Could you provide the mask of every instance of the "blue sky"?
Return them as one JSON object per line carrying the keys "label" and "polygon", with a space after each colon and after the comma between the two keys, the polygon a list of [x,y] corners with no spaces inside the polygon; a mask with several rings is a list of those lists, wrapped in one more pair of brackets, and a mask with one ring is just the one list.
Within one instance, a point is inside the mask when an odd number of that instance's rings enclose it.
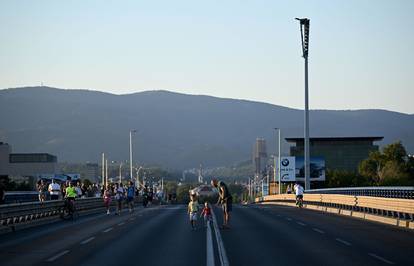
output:
{"label": "blue sky", "polygon": [[303,80],[303,60],[301,54],[299,24],[294,17],[309,17],[311,21],[309,69],[310,109],[356,109],[379,108],[414,114],[414,52],[414,21],[411,16],[414,10],[414,1],[349,0],[345,1],[168,1],[0,1],[0,88],[45,85],[62,88],[98,90],[120,94],[157,89],[162,89],[185,93],[262,101],[285,106],[302,109],[304,105]]}

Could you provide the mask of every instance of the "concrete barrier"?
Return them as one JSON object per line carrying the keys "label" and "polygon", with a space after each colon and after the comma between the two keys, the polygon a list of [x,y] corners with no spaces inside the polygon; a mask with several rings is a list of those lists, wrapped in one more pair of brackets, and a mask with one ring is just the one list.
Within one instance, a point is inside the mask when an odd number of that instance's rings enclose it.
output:
{"label": "concrete barrier", "polygon": [[[385,198],[365,196],[339,195],[333,194],[304,194],[304,203],[303,207],[310,209],[343,215],[384,223],[411,229],[414,229],[414,200],[410,199],[392,198]],[[278,195],[273,195],[256,198],[254,202],[265,204],[278,204],[282,205],[295,206],[296,198],[294,194],[282,194]]]}

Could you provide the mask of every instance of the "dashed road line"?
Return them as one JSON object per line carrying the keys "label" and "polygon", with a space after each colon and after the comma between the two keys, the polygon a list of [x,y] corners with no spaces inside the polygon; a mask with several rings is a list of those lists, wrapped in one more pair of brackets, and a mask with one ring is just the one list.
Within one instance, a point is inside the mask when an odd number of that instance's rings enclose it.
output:
{"label": "dashed road line", "polygon": [[111,227],[103,231],[103,233],[107,233],[113,230],[113,228]]}
{"label": "dashed road line", "polygon": [[207,229],[206,231],[207,235],[206,239],[207,243],[206,248],[206,255],[207,259],[206,264],[208,266],[215,266],[214,255],[214,250],[212,238],[212,234],[209,220],[207,223]]}
{"label": "dashed road line", "polygon": [[63,251],[52,257],[45,261],[49,262],[52,262],[68,253],[69,253],[69,250],[64,250],[66,251]]}
{"label": "dashed road line", "polygon": [[306,226],[307,225],[301,222],[298,222],[296,223],[302,226]]}
{"label": "dashed road line", "polygon": [[292,218],[286,217],[288,218],[284,218],[287,219],[285,220],[292,221]]}
{"label": "dashed road line", "polygon": [[373,253],[368,253],[368,255],[374,258],[383,262],[391,265],[395,264],[395,263],[384,258]]}
{"label": "dashed road line", "polygon": [[122,222],[117,224],[119,226],[121,226],[125,224],[125,222]]}
{"label": "dashed road line", "polygon": [[351,242],[350,244],[349,242],[339,238],[336,238],[335,240],[347,246],[351,246]]}
{"label": "dashed road line", "polygon": [[80,244],[83,245],[88,243],[94,239],[95,239],[95,237],[91,237],[81,242]]}
{"label": "dashed road line", "polygon": [[312,228],[312,230],[321,234],[324,234],[325,232],[321,230],[316,228]]}
{"label": "dashed road line", "polygon": [[131,221],[135,220],[135,218],[130,218],[129,221]]}

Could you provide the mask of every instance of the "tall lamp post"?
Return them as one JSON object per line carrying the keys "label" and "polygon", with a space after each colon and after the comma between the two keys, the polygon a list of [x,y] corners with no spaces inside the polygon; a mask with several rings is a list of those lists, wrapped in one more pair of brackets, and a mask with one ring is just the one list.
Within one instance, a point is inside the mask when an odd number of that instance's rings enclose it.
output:
{"label": "tall lamp post", "polygon": [[105,190],[105,155],[106,154],[102,153],[102,176],[101,174],[102,182],[102,186]]}
{"label": "tall lamp post", "polygon": [[[281,129],[279,128],[273,128],[278,131],[278,167],[277,165],[278,173],[278,193],[281,194]],[[276,182],[276,175],[274,178],[274,182]]]}
{"label": "tall lamp post", "polygon": [[133,179],[132,164],[132,133],[134,133],[137,131],[135,130],[130,130],[129,132],[130,148],[130,177],[131,181]]}
{"label": "tall lamp post", "polygon": [[295,18],[300,22],[301,38],[303,56],[305,60],[305,114],[304,145],[304,155],[305,177],[305,190],[310,189],[310,163],[309,140],[309,116],[308,93],[308,62],[309,40],[309,36],[310,20],[307,18]]}

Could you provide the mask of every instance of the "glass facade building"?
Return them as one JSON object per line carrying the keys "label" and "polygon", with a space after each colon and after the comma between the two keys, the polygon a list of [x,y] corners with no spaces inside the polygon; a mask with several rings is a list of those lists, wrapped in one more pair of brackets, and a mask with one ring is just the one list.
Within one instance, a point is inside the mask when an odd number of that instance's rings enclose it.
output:
{"label": "glass facade building", "polygon": [[[373,143],[376,141],[381,141],[384,137],[324,137],[322,138],[310,138],[310,156],[312,157],[319,156],[324,158],[325,160],[326,169],[331,170],[343,170],[355,172],[358,171],[358,167],[361,161],[368,158],[370,152],[374,151],[378,151],[379,147]],[[304,152],[304,142],[303,138],[286,138],[287,142],[294,144],[290,149],[290,156],[303,156]]]}

